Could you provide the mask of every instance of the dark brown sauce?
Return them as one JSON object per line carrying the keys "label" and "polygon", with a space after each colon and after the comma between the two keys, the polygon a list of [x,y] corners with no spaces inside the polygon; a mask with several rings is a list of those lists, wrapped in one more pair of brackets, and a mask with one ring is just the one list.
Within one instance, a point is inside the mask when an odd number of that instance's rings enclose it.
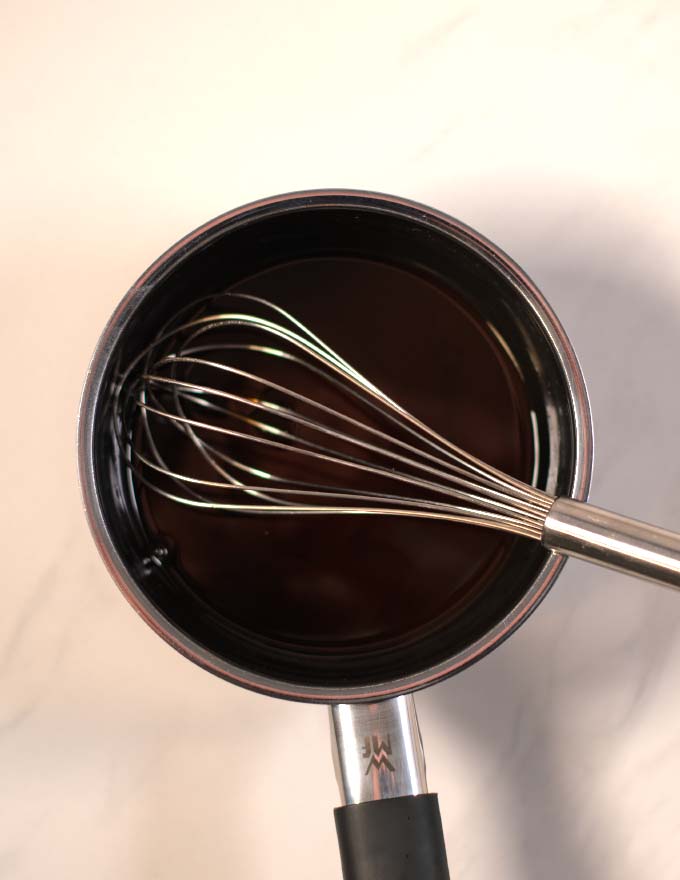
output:
{"label": "dark brown sauce", "polygon": [[[235,624],[279,642],[324,652],[411,638],[462,609],[483,590],[506,557],[514,539],[495,531],[440,522],[391,517],[250,515],[222,515],[183,507],[152,492],[144,491],[144,511],[150,527],[171,550],[173,559],[194,591],[215,610]],[[532,465],[530,418],[520,376],[494,335],[451,294],[419,276],[375,262],[344,257],[299,261],[268,270],[239,285],[239,289],[257,293],[289,309],[380,388],[438,432],[498,468],[527,481]]]}

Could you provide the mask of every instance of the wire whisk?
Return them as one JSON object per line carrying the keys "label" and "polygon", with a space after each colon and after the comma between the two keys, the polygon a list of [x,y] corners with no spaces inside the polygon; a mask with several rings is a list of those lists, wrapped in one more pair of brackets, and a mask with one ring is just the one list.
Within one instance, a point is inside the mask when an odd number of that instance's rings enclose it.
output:
{"label": "wire whisk", "polygon": [[419,517],[489,527],[541,542],[549,548],[674,585],[680,585],[680,536],[566,498],[558,499],[488,465],[437,433],[383,392],[298,319],[275,303],[246,292],[230,291],[192,304],[160,329],[154,341],[130,363],[120,377],[114,393],[113,424],[125,460],[138,482],[178,504],[225,513],[300,515],[363,515]]}
{"label": "wire whisk", "polygon": [[[223,293],[218,302],[225,310],[201,309],[202,313],[176,317],[126,371],[117,391],[117,431],[130,466],[147,487],[177,502],[199,508],[244,513],[397,515],[430,518],[493,527],[538,540],[545,516],[553,502],[549,495],[491,467],[443,438],[386,395],[301,322],[276,304],[246,293]],[[177,450],[184,448],[183,461],[192,460],[193,472],[176,469]],[[282,374],[307,392],[280,383]],[[338,408],[323,402],[331,396]]]}

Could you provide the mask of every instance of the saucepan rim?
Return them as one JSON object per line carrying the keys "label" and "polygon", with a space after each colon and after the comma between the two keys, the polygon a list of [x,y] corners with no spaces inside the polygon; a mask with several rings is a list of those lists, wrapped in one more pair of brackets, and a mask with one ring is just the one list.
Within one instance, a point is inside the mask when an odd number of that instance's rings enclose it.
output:
{"label": "saucepan rim", "polygon": [[419,672],[376,684],[339,687],[297,684],[252,672],[228,661],[193,641],[154,605],[127,570],[112,539],[105,520],[94,464],[94,433],[96,402],[100,393],[108,359],[127,320],[151,286],[184,259],[231,226],[306,208],[343,207],[391,213],[456,239],[494,265],[529,304],[556,355],[569,395],[573,428],[574,460],[569,496],[585,501],[590,486],[593,452],[592,423],[587,392],[580,366],[571,344],[555,313],[527,275],[501,250],[470,227],[441,212],[416,202],[385,194],[349,189],[321,189],[277,195],[248,204],[218,216],[187,235],[156,260],[129,290],[109,320],[92,357],[81,399],[78,429],[78,456],[80,481],[89,528],[110,574],[128,601],[155,632],[186,657],[224,679],[263,693],[306,702],[348,702],[378,700],[420,689],[450,676],[496,647],[526,619],[551,587],[564,563],[564,557],[551,553],[518,603],[506,617],[469,646],[448,659]]}

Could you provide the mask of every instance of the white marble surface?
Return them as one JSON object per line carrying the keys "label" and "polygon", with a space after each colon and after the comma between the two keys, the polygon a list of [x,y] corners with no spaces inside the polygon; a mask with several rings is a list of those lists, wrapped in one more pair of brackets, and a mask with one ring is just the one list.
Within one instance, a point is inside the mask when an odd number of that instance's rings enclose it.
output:
{"label": "white marble surface", "polygon": [[[270,193],[317,186],[359,186],[417,198],[463,218],[503,246],[538,282],[566,324],[589,380],[598,445],[593,500],[680,529],[680,173],[678,4],[633,2],[356,2],[123,2],[115,4],[5,0],[0,11],[2,330],[4,425],[2,433],[2,612],[0,616],[0,878],[28,878],[340,878],[331,809],[337,803],[324,709],[276,702],[226,685],[186,662],[152,634],[119,597],[97,556],[83,519],[75,472],[75,419],[80,386],[97,334],[125,289],[164,248],[196,225],[230,207]],[[680,595],[571,562],[548,599],[520,632],[474,669],[418,697],[432,788],[440,792],[452,877],[468,880],[677,880],[680,823]]]}

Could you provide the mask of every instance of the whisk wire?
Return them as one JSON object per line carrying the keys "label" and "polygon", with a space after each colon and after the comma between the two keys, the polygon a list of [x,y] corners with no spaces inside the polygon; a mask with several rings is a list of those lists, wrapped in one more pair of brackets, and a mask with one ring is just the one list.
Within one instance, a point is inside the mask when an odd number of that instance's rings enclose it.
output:
{"label": "whisk wire", "polygon": [[[445,520],[494,527],[529,538],[539,538],[552,497],[482,462],[434,431],[380,390],[293,315],[259,296],[232,291],[202,300],[164,324],[152,342],[122,372],[114,394],[114,428],[129,467],[141,483],[177,503],[215,511],[253,513],[396,515]],[[282,367],[297,372],[317,385],[312,396],[281,382]],[[185,460],[192,449],[208,469],[208,477],[199,471],[185,473],[174,459]],[[235,299],[248,302],[270,316],[213,308]],[[329,393],[353,402],[350,412],[326,403]],[[232,358],[255,358],[264,369],[246,369]],[[157,432],[163,424],[178,439],[173,444]],[[408,495],[383,490],[389,482],[407,488]],[[371,420],[359,419],[352,413],[359,407]],[[272,456],[284,464],[266,464]]]}

